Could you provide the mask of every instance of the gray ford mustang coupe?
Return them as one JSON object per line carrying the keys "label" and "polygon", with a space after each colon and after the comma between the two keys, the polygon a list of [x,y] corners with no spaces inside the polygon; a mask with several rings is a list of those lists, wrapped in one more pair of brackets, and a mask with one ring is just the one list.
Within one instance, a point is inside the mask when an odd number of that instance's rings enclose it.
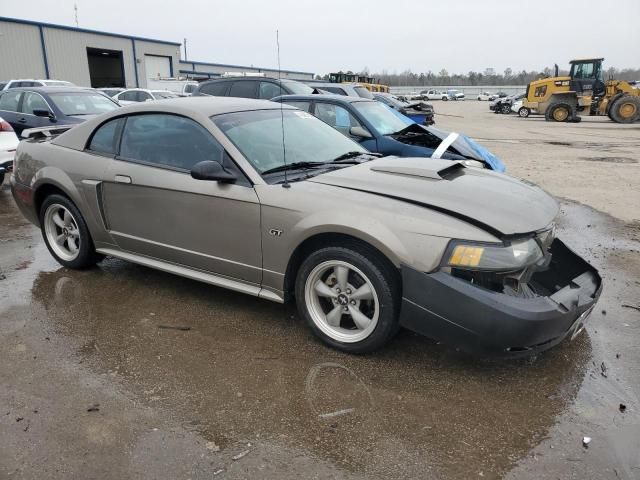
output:
{"label": "gray ford mustang coupe", "polygon": [[598,272],[554,236],[554,221],[559,205],[541,189],[496,172],[465,166],[462,162],[416,158],[378,157],[311,115],[288,106],[259,100],[197,97],[132,105],[96,117],[57,136],[27,139],[19,144],[11,182],[14,198],[25,217],[40,227],[48,249],[59,263],[70,268],[90,267],[107,255],[278,302],[294,297],[301,316],[317,336],[332,347],[355,353],[372,351],[389,341],[401,326],[470,351],[514,355],[544,350],[579,332],[602,290]]}

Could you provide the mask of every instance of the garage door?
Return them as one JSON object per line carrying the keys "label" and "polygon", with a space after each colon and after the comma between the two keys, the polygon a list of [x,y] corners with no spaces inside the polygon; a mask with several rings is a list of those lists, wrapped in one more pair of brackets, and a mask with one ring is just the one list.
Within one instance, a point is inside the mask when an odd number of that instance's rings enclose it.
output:
{"label": "garage door", "polygon": [[147,78],[156,78],[160,77],[165,78],[171,77],[171,62],[170,57],[162,56],[149,55],[145,55],[145,66]]}

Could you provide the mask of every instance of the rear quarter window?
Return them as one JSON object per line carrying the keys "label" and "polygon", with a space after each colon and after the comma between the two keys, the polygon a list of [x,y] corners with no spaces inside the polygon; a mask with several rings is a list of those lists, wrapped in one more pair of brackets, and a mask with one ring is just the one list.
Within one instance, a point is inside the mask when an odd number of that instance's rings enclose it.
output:
{"label": "rear quarter window", "polygon": [[230,83],[231,82],[214,82],[210,83],[201,85],[198,91],[202,94],[214,96],[226,96]]}
{"label": "rear quarter window", "polygon": [[117,152],[120,135],[124,121],[124,118],[119,118],[107,122],[96,129],[93,134],[88,147],[90,151],[101,154],[111,156],[115,156]]}

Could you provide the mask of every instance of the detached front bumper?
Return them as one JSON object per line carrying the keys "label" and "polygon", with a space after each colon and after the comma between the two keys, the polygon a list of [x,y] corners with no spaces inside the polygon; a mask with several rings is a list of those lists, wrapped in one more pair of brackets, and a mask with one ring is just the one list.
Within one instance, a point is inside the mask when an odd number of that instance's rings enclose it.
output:
{"label": "detached front bumper", "polygon": [[468,351],[509,356],[532,354],[553,347],[567,337],[579,332],[599,297],[602,287],[602,280],[596,269],[572,251],[561,240],[555,239],[551,247],[552,258],[548,270],[535,273],[530,282],[541,290],[549,291],[549,295],[535,295],[527,298],[500,293],[483,288],[444,272],[424,273],[408,267],[402,267],[403,297],[400,323],[405,327],[431,338],[436,339]]}

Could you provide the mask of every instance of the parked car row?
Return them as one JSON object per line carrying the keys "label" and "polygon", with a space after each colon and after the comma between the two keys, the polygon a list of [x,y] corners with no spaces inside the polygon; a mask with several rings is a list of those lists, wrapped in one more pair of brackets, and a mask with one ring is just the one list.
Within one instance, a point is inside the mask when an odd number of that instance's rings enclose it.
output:
{"label": "parked car row", "polygon": [[0,117],[0,186],[4,182],[5,176],[12,171],[14,156],[19,140],[12,127],[7,121]]}
{"label": "parked car row", "polygon": [[511,113],[511,109],[513,104],[521,100],[525,97],[525,93],[520,93],[501,98],[498,98],[489,104],[489,109],[495,113],[503,114],[507,114]]}
{"label": "parked car row", "polygon": [[[554,221],[559,209],[556,201],[539,188],[500,173],[484,149],[465,137],[417,124],[379,102],[362,98],[333,95],[300,94],[280,96],[275,102],[242,98],[187,98],[139,103],[112,109],[57,136],[19,143],[11,183],[13,197],[24,216],[40,227],[48,250],[63,267],[86,268],[108,255],[277,302],[295,299],[300,316],[324,343],[346,352],[370,352],[389,342],[401,326],[463,349],[507,355],[532,354],[578,334],[601,293],[602,281],[597,271],[555,237]],[[420,158],[419,149],[435,149],[430,159]],[[403,152],[414,157],[397,158]]]}

